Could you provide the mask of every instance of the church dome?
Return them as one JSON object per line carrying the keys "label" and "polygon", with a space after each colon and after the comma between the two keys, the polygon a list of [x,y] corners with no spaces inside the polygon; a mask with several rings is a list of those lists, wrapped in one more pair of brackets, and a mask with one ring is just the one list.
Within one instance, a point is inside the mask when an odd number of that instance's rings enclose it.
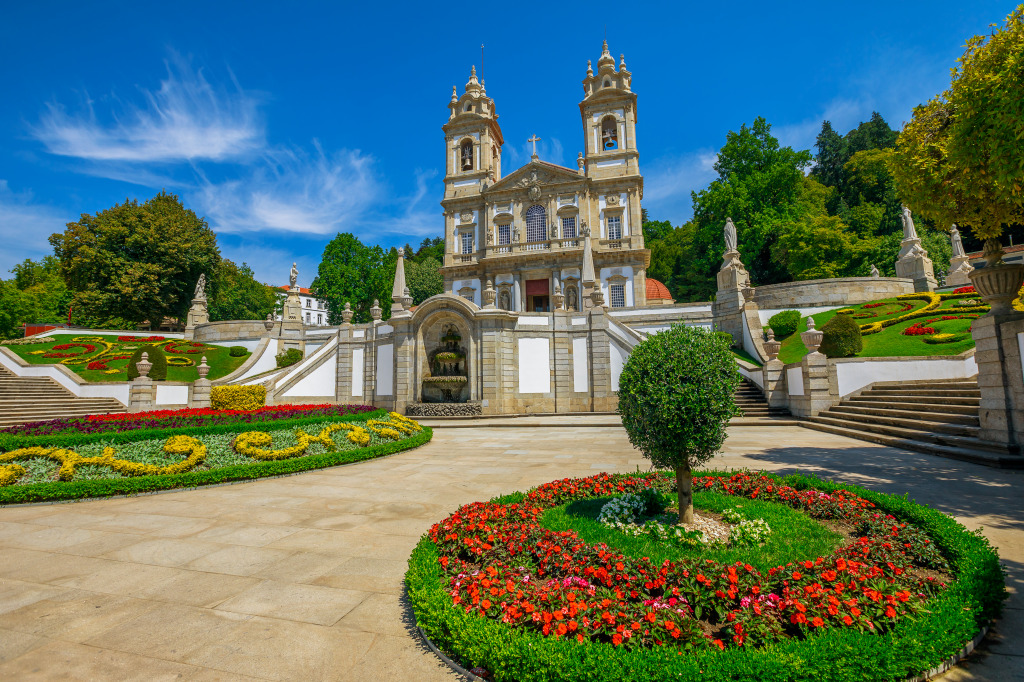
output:
{"label": "church dome", "polygon": [[661,282],[655,279],[648,277],[646,280],[646,297],[648,302],[664,300],[673,301],[672,297],[666,286]]}

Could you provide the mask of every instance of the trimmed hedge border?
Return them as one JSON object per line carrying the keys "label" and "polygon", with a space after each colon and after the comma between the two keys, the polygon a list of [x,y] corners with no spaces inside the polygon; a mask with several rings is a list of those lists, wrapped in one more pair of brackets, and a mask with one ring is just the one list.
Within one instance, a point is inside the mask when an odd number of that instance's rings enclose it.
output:
{"label": "trimmed hedge border", "polygon": [[231,466],[212,470],[188,472],[163,476],[143,476],[130,478],[74,481],[64,483],[52,482],[0,487],[0,506],[30,503],[130,495],[181,488],[193,488],[202,486],[285,475],[363,461],[393,454],[420,446],[430,441],[433,433],[430,427],[423,426],[421,432],[400,441],[393,441],[367,447],[282,460],[278,460]]}
{"label": "trimmed hedge border", "polygon": [[[683,679],[773,681],[814,679],[831,680],[905,680],[931,671],[958,654],[1000,613],[1005,593],[1005,577],[996,552],[980,533],[972,533],[944,513],[917,504],[906,498],[800,475],[780,476],[762,473],[797,489],[848,490],[874,503],[879,508],[926,531],[945,553],[953,569],[954,581],[930,602],[931,615],[914,620],[905,619],[884,635],[869,635],[850,630],[831,629],[803,640],[793,640],[760,648],[694,652],[681,656],[671,646],[630,651],[592,642],[561,641],[529,631],[515,630],[495,621],[462,611],[447,594],[435,546],[425,534],[412,553],[405,585],[418,626],[427,639],[466,665],[487,667],[496,682],[554,680],[590,681],[596,679],[635,680]],[[515,502],[515,494],[495,499],[501,502]],[[722,475],[728,472],[704,472],[700,475]]]}
{"label": "trimmed hedge border", "polygon": [[113,430],[88,434],[76,433],[23,436],[0,434],[0,452],[7,452],[15,449],[34,446],[67,448],[92,442],[109,440],[116,444],[164,438],[176,435],[186,435],[191,436],[211,434],[239,432],[247,430],[272,431],[328,421],[335,422],[363,421],[371,419],[380,419],[388,414],[383,408],[369,412],[334,416],[330,415],[323,415],[298,418],[248,422],[213,423],[203,426],[179,427],[163,429],[139,429],[120,432]]}

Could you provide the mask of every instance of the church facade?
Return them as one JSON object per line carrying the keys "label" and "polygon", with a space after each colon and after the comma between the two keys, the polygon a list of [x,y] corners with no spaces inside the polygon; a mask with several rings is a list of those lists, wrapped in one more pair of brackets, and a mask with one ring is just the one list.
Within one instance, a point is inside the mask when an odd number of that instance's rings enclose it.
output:
{"label": "church facade", "polygon": [[[461,97],[453,86],[448,120],[443,126],[446,149],[446,171],[444,182],[445,260],[443,270],[445,292],[461,296],[481,307],[492,290],[497,308],[514,312],[583,311],[600,304],[613,308],[631,308],[648,306],[648,291],[663,292],[664,286],[648,287],[645,272],[650,260],[641,229],[643,179],[639,169],[636,131],[637,95],[631,90],[631,76],[622,57],[617,67],[605,41],[596,72],[589,61],[580,108],[584,145],[575,169],[543,161],[536,154],[537,137],[530,138],[535,150],[529,163],[506,175],[501,172],[503,139],[494,100],[488,96],[474,69]],[[649,303],[666,303],[661,298]]]}

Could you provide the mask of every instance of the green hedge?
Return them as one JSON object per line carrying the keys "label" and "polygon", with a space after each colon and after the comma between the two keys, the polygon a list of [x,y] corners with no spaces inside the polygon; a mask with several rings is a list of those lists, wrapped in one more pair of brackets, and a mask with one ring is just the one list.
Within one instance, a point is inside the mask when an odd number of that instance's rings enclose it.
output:
{"label": "green hedge", "polygon": [[191,436],[237,432],[249,430],[272,431],[328,421],[364,421],[368,419],[383,419],[386,415],[388,410],[382,409],[364,413],[334,417],[324,415],[262,422],[251,422],[215,423],[210,425],[161,429],[140,429],[122,432],[110,431],[88,434],[77,433],[30,436],[20,436],[0,433],[0,452],[7,452],[19,448],[34,446],[72,448],[77,445],[101,441],[109,441],[114,444],[134,442],[145,440],[165,438],[176,435],[186,435]]}
{"label": "green hedge", "polygon": [[841,358],[854,356],[863,350],[863,341],[860,326],[850,314],[837,314],[824,325],[821,330],[823,334],[819,351],[830,358]]}
{"label": "green hedge", "polygon": [[493,672],[495,682],[623,680],[736,680],[762,681],[805,680],[901,680],[931,668],[958,651],[988,622],[999,614],[1005,595],[1005,577],[995,551],[980,533],[972,533],[945,514],[900,497],[793,474],[779,480],[798,488],[813,488],[829,491],[847,489],[875,503],[881,509],[926,530],[945,552],[956,576],[947,589],[929,603],[930,613],[917,620],[906,619],[884,635],[864,634],[848,629],[831,629],[803,640],[793,640],[761,648],[690,652],[680,656],[671,646],[629,651],[593,642],[559,641],[528,630],[514,630],[499,622],[471,614],[454,605],[444,586],[435,545],[425,535],[411,555],[405,584],[418,624],[435,644],[469,668],[479,665]]}
{"label": "green hedge", "polygon": [[416,447],[431,441],[433,431],[428,427],[423,427],[421,432],[400,441],[391,441],[367,447],[295,458],[238,465],[203,471],[195,471],[163,476],[145,476],[129,478],[38,483],[29,485],[0,487],[0,505],[48,501],[103,497],[118,495],[130,495],[169,489],[194,487],[234,481],[255,479],[335,466],[381,457]]}
{"label": "green hedge", "polygon": [[768,325],[774,332],[776,339],[780,341],[796,332],[798,328],[801,317],[801,313],[796,310],[784,310],[772,316],[768,321]]}

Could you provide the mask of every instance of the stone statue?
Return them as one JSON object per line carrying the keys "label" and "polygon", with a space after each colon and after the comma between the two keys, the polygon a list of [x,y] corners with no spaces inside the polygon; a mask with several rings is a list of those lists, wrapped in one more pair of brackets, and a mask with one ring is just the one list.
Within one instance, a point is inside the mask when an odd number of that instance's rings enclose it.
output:
{"label": "stone statue", "polygon": [[582,237],[589,238],[591,235],[591,231],[586,221],[581,221],[581,227],[580,234]]}
{"label": "stone statue", "polygon": [[880,273],[876,266],[873,263],[871,266],[870,276],[873,278],[878,278],[880,277]]}
{"label": "stone statue", "polygon": [[902,207],[902,219],[904,236],[904,240],[919,239],[912,218],[911,212],[909,208],[904,205]]}
{"label": "stone statue", "polygon": [[513,230],[513,242],[517,243],[520,242],[521,232],[520,234],[520,229],[517,225]]}
{"label": "stone statue", "polygon": [[737,250],[737,237],[736,228],[730,216],[725,224],[724,235],[726,250],[726,252],[735,251]]}
{"label": "stone statue", "polygon": [[550,239],[558,239],[558,228],[556,223],[552,222],[549,227]]}
{"label": "stone statue", "polygon": [[196,285],[194,296],[194,299],[205,300],[205,290],[206,280],[205,273],[201,273]]}
{"label": "stone statue", "polygon": [[294,261],[290,271],[290,288],[295,288],[297,283],[298,270]]}
{"label": "stone statue", "polygon": [[954,258],[966,256],[965,254],[960,234],[957,225],[953,223],[951,230],[951,239],[952,257]]}

